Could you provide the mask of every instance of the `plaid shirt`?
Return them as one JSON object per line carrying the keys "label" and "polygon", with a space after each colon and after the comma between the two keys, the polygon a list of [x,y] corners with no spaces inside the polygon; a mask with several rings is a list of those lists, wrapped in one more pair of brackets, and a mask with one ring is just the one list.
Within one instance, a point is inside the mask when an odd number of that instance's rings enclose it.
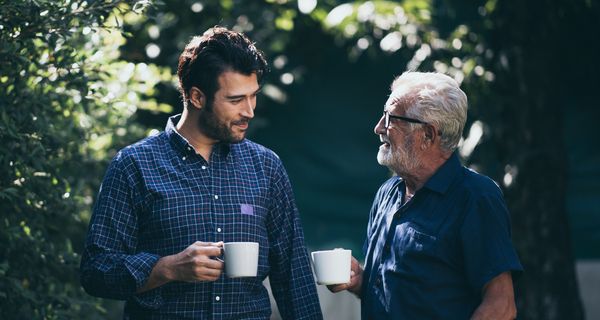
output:
{"label": "plaid shirt", "polygon": [[[125,307],[125,318],[161,319],[170,318],[219,319],[268,319],[271,314],[269,295],[262,282],[268,276],[281,314],[284,319],[322,319],[321,312],[302,230],[290,183],[282,163],[273,152],[248,140],[229,145],[219,144],[214,147],[209,162],[205,161],[175,129],[179,115],[168,120],[165,132],[145,139],[120,151],[109,166],[100,191],[91,221],[81,265],[81,281],[87,292],[98,297],[127,300]],[[179,253],[195,241],[216,242],[253,241],[260,245],[257,277],[229,279],[223,275],[215,282],[173,282],[137,295],[136,290],[144,285],[159,257]]]}

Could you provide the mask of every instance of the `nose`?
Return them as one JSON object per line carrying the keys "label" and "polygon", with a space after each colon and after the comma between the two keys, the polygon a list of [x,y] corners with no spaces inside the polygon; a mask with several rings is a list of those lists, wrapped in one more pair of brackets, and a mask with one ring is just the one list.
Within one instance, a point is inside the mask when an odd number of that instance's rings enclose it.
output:
{"label": "nose", "polygon": [[379,120],[374,128],[374,133],[377,135],[385,134],[386,133],[386,129],[384,127],[384,116],[381,116]]}
{"label": "nose", "polygon": [[256,101],[254,97],[250,97],[246,99],[245,99],[242,110],[241,115],[246,118],[251,119],[254,117],[254,110],[256,106]]}

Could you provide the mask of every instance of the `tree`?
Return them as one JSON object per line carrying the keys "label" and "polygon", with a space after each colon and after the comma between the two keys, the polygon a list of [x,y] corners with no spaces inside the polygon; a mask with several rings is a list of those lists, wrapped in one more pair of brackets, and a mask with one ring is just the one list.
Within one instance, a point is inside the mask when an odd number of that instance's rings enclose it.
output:
{"label": "tree", "polygon": [[[563,138],[566,113],[579,111],[591,99],[584,93],[593,88],[599,64],[596,60],[599,53],[592,30],[598,30],[600,13],[598,3],[586,1],[512,1],[496,2],[488,1],[486,5],[490,12],[484,19],[487,24],[478,29],[482,37],[494,54],[489,64],[496,74],[496,80],[490,87],[491,95],[485,99],[485,106],[492,110],[481,114],[490,124],[491,132],[487,146],[480,151],[479,161],[504,184],[507,199],[512,212],[514,228],[514,238],[526,271],[525,275],[517,284],[519,317],[523,319],[582,319],[583,315],[574,268],[574,257],[566,208],[567,156]],[[494,160],[505,165],[493,167]]]}
{"label": "tree", "polygon": [[46,319],[67,318],[101,318],[105,311],[99,300],[87,296],[80,287],[78,272],[79,258],[92,202],[110,154],[121,145],[144,135],[146,131],[130,120],[143,94],[149,108],[160,108],[151,98],[151,90],[160,78],[160,69],[153,66],[118,61],[117,47],[124,41],[114,18],[132,13],[133,1],[0,1],[0,140],[0,224],[0,318]]}

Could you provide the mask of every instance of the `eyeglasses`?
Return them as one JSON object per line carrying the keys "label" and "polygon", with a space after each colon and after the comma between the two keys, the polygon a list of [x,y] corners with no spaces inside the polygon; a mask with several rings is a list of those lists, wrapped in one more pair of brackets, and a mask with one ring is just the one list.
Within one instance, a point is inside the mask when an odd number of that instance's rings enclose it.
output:
{"label": "eyeglasses", "polygon": [[388,114],[390,113],[386,111],[383,112],[384,122],[384,128],[387,129],[389,128],[390,120],[391,119],[397,119],[405,121],[410,123],[427,124],[429,123],[417,119],[400,116]]}

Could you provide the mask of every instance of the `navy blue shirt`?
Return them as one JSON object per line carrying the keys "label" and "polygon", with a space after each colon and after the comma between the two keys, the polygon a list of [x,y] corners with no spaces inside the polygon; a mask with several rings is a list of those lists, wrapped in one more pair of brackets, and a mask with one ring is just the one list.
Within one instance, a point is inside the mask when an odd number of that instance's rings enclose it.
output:
{"label": "navy blue shirt", "polygon": [[[248,140],[235,144],[220,144],[215,146],[208,162],[195,152],[192,146],[175,130],[178,116],[169,119],[165,132],[145,139],[120,151],[109,166],[100,191],[91,221],[81,264],[81,281],[87,292],[100,297],[126,300],[125,318],[156,319],[188,318],[201,319],[269,319],[271,312],[269,296],[262,282],[268,276],[281,314],[284,319],[322,319],[321,312],[297,209],[288,177],[280,160],[273,152]],[[135,291],[145,284],[153,267],[160,257],[178,253],[196,241],[213,242],[231,242],[244,241],[259,242],[258,277],[229,279],[224,274],[216,282],[172,282],[138,295]]]}
{"label": "navy blue shirt", "polygon": [[362,288],[362,319],[468,319],[481,302],[483,286],[494,277],[506,271],[521,272],[522,267],[511,241],[509,215],[500,189],[492,180],[462,166],[455,152],[412,198],[404,203],[405,183],[400,177],[392,177],[382,185],[377,194],[371,211],[365,246],[365,269]]}

